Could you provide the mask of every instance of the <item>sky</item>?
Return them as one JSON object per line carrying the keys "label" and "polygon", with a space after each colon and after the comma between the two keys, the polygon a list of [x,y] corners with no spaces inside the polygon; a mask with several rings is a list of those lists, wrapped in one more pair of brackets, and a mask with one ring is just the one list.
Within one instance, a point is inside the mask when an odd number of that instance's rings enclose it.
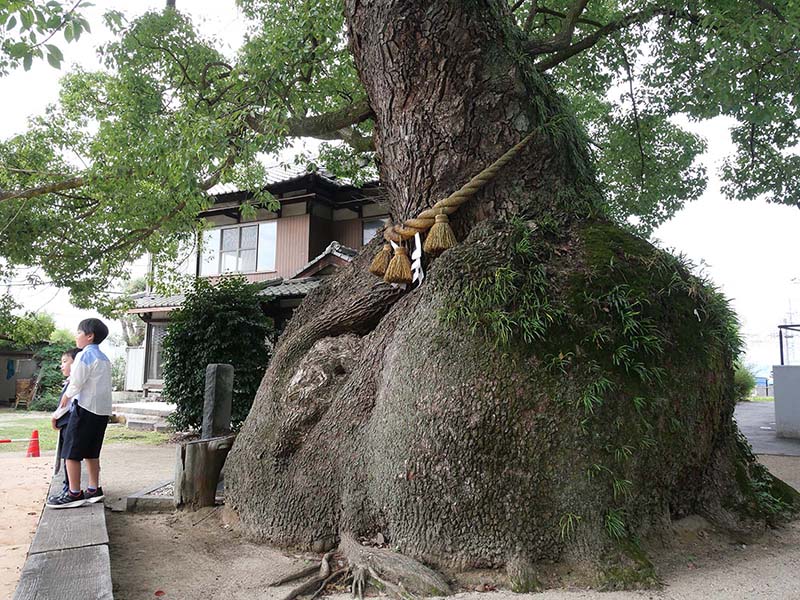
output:
{"label": "sky", "polygon": [[[762,201],[738,202],[724,199],[716,174],[723,158],[732,148],[728,129],[732,120],[720,118],[700,123],[686,125],[705,137],[709,148],[702,158],[710,175],[707,189],[702,198],[689,204],[655,232],[653,238],[663,247],[688,256],[731,301],[739,316],[746,345],[745,361],[760,375],[768,375],[771,365],[779,363],[778,323],[800,322],[800,264],[797,260],[800,235],[800,208],[768,204]],[[43,113],[46,105],[57,101],[59,72],[39,60],[28,73],[18,69],[0,80],[0,139],[24,131],[28,117]],[[245,33],[245,22],[237,13],[234,0],[178,0],[178,8],[190,14],[203,32],[220,40],[222,51],[232,56]],[[85,11],[94,32],[71,44],[59,43],[65,57],[64,71],[77,64],[89,69],[98,67],[94,46],[109,39],[110,34],[103,28],[101,14],[112,7],[132,17],[149,9],[161,10],[164,0],[128,2],[95,0],[95,6]],[[53,315],[58,326],[73,330],[80,319],[98,315],[71,307],[67,292],[49,287],[37,288],[15,287],[9,289],[28,310],[44,310]],[[800,347],[800,343],[788,349],[789,358],[800,365]],[[146,267],[146,260],[131,266],[132,274],[142,273]]]}

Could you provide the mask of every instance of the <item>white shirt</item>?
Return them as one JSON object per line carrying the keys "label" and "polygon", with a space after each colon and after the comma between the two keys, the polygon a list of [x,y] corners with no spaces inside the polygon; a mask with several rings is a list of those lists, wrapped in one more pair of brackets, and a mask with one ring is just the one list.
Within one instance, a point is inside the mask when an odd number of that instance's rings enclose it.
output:
{"label": "white shirt", "polygon": [[98,415],[111,415],[112,409],[112,394],[111,363],[96,344],[90,344],[80,352],[72,366],[69,384],[64,394],[71,399],[78,395],[77,404],[86,410]]}

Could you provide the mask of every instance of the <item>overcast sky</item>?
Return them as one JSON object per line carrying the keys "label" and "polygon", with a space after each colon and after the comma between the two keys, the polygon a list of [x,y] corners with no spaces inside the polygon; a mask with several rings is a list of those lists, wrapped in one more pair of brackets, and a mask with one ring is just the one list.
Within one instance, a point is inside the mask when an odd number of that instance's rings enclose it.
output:
{"label": "overcast sky", "polygon": [[[729,152],[731,145],[726,118],[690,126],[708,139],[709,149],[703,159],[711,176],[706,193],[700,200],[688,205],[653,235],[662,246],[686,255],[699,266],[731,300],[741,319],[747,345],[746,360],[762,374],[767,374],[770,365],[778,363],[779,351],[776,326],[780,323],[800,321],[800,266],[797,259],[800,234],[800,209],[763,203],[727,201],[721,194],[716,173],[723,157]],[[0,80],[0,139],[24,130],[29,116],[43,113],[46,105],[57,101],[59,73],[44,62],[36,62],[30,72],[18,70]],[[178,0],[178,8],[190,12],[203,31],[221,40],[223,50],[231,55],[244,34],[244,22],[237,15],[234,0]],[[94,47],[109,38],[99,18],[103,11],[114,8],[133,16],[149,9],[161,9],[165,2],[137,1],[135,11],[129,10],[130,2],[95,0],[95,7],[87,11],[94,34],[84,36],[78,43],[60,45],[65,55],[65,71],[75,64],[91,69],[98,67]],[[29,310],[45,310],[55,317],[59,327],[73,329],[80,319],[92,315],[70,306],[66,293],[52,288],[29,289],[16,287],[11,290]],[[800,364],[800,344],[794,360]],[[140,262],[134,269],[141,270],[145,262]]]}

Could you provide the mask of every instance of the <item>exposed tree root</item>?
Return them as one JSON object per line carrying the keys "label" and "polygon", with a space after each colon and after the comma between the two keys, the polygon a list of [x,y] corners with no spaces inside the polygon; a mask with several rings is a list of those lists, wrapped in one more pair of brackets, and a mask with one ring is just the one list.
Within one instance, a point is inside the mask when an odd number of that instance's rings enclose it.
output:
{"label": "exposed tree root", "polygon": [[437,596],[450,595],[452,591],[448,583],[440,574],[411,558],[386,549],[362,546],[352,536],[345,534],[341,538],[340,550],[348,561],[353,572],[352,596],[362,599],[368,578],[372,578],[384,591],[397,598],[406,599],[421,596]]}
{"label": "exposed tree root", "polygon": [[359,566],[352,569],[352,576],[353,580],[351,589],[353,598],[357,598],[359,600],[363,600],[364,595],[364,591],[366,587],[368,577],[366,568]]}
{"label": "exposed tree root", "polygon": [[298,571],[289,574],[269,584],[269,587],[278,587],[294,581],[308,577],[320,571],[320,565],[311,565]]}
{"label": "exposed tree root", "polygon": [[325,589],[328,585],[336,580],[340,577],[350,572],[349,567],[345,567],[334,572],[322,582],[317,591],[311,596],[310,600],[315,600],[318,596],[322,594]]}
{"label": "exposed tree root", "polygon": [[[313,594],[314,598],[324,586],[331,575],[330,559],[334,553],[330,552],[324,555],[321,561],[319,568],[315,568],[313,572],[318,574],[308,581],[292,589],[282,600],[294,600],[300,596]],[[283,578],[286,581],[292,581],[302,577],[301,572],[308,572],[308,568],[303,570],[291,576]]]}

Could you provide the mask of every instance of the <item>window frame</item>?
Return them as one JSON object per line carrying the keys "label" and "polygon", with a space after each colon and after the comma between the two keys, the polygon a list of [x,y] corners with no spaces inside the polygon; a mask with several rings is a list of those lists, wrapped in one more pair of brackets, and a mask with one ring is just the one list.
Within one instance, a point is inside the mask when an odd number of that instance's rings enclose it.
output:
{"label": "window frame", "polygon": [[[380,229],[388,224],[389,220],[389,216],[384,216],[382,217],[378,216],[376,217],[372,217],[361,219],[362,247],[365,246],[377,236]],[[367,230],[367,224],[376,222],[380,222],[380,225],[369,239],[365,239],[365,235]]]}
{"label": "window frame", "polygon": [[[277,250],[278,246],[277,237],[277,219],[258,221],[213,227],[203,232],[204,236],[206,232],[219,231],[219,238],[216,250],[216,266],[210,273],[203,273],[203,267],[206,254],[205,245],[205,239],[198,255],[198,263],[197,274],[202,277],[216,277],[231,273],[247,274],[270,273],[277,273]],[[259,270],[259,255],[262,226],[268,226],[273,224],[275,228],[273,250],[274,254],[272,268],[265,270]],[[236,250],[223,250],[225,231],[236,230],[238,234]],[[252,247],[242,248],[243,228],[256,227],[255,243]],[[249,251],[255,252],[254,268],[250,270],[241,270],[242,253]],[[222,270],[224,255],[232,255],[235,251],[236,257],[236,270]]]}
{"label": "window frame", "polygon": [[[147,323],[146,333],[144,387],[158,387],[163,386],[163,339],[167,334],[168,320],[161,320],[159,321],[151,321]],[[151,377],[151,368],[153,365],[154,352],[155,348],[154,331],[155,327],[163,328],[164,332],[160,339],[162,341],[158,344],[160,351],[157,355],[161,357],[161,379]]]}

